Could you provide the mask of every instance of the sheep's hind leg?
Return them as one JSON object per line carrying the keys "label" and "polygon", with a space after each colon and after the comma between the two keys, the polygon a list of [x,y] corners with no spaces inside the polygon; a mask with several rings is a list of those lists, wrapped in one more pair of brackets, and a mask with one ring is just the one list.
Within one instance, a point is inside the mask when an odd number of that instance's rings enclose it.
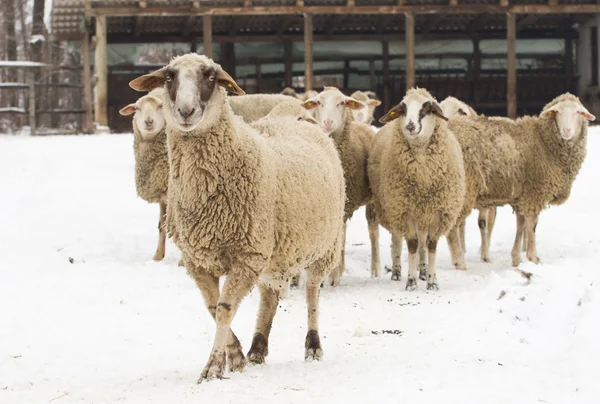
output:
{"label": "sheep's hind leg", "polygon": [[[427,270],[427,275],[426,279],[427,281],[427,290],[440,290],[437,282],[436,267],[436,252],[438,240],[438,237],[430,235],[426,239],[427,248],[428,252],[428,258],[429,266]],[[421,244],[422,237],[420,234],[419,241]]]}
{"label": "sheep's hind leg", "polygon": [[513,247],[511,254],[512,258],[512,264],[515,268],[520,264],[521,260],[520,254],[523,235],[523,231],[525,226],[525,217],[517,212],[516,213],[516,218],[517,224],[515,241]]}
{"label": "sheep's hind leg", "polygon": [[[210,274],[203,269],[197,268],[190,272],[195,280],[197,285],[200,289],[207,309],[216,322],[216,311],[220,293],[219,290],[219,278]],[[238,339],[230,328],[227,344],[227,358],[230,371],[241,371],[244,369],[246,362],[241,345]]]}
{"label": "sheep's hind leg", "polygon": [[308,329],[305,341],[305,361],[321,360],[323,355],[318,329],[319,305],[320,287],[330,263],[336,261],[335,256],[336,252],[334,248],[333,256],[324,257],[309,266],[306,272],[307,277],[306,284],[306,298],[308,317]]}
{"label": "sheep's hind leg", "polygon": [[345,270],[345,252],[346,230],[346,222],[344,222],[343,227],[343,233],[341,249],[340,254],[341,254],[339,264],[334,268],[330,272],[328,281],[330,286],[339,286],[341,282],[341,278]]}
{"label": "sheep's hind leg", "polygon": [[268,354],[268,341],[274,316],[275,316],[279,300],[279,292],[272,289],[266,286],[262,285],[260,287],[260,294],[261,298],[255,331],[253,338],[251,347],[247,355],[249,362],[256,364],[263,364]]}
{"label": "sheep's hind leg", "polygon": [[465,233],[466,223],[466,219],[460,223],[459,231],[460,233],[460,241],[463,254],[466,253],[466,238]]}
{"label": "sheep's hind leg", "polygon": [[396,281],[400,281],[402,276],[401,273],[402,269],[401,264],[401,256],[402,248],[403,236],[395,232],[392,232],[392,242],[391,246],[392,260],[392,271],[391,280]]}
{"label": "sheep's hind leg", "polygon": [[527,259],[532,262],[536,264],[540,264],[540,260],[537,255],[536,246],[536,234],[535,234],[538,221],[538,214],[530,214],[525,217],[525,233],[527,236]]}
{"label": "sheep's hind leg", "polygon": [[489,239],[488,235],[489,229],[488,214],[491,209],[479,209],[478,224],[480,230],[481,240],[481,250],[480,248],[481,259],[485,262],[490,262],[489,257]]}
{"label": "sheep's hind leg", "polygon": [[369,203],[366,207],[366,217],[368,225],[369,234],[371,247],[371,278],[381,277],[380,259],[379,244],[379,225],[375,214],[373,205]]}
{"label": "sheep's hind leg", "polygon": [[152,260],[158,261],[162,260],[165,255],[166,246],[165,248],[166,240],[166,230],[164,224],[165,224],[167,204],[163,202],[160,202],[160,207],[159,222],[158,226],[159,234],[158,244],[156,252]]}
{"label": "sheep's hind leg", "polygon": [[466,270],[466,266],[464,257],[464,253],[461,247],[460,243],[459,234],[459,229],[457,225],[452,229],[451,229],[447,236],[447,240],[449,247],[451,255],[452,262],[456,269],[461,270]]}
{"label": "sheep's hind leg", "polygon": [[[424,242],[422,244],[420,240],[419,239],[419,244],[418,251],[419,259],[418,263],[419,267],[419,279],[422,280],[427,280],[426,276],[428,268],[427,257],[426,244],[428,243]],[[426,233],[425,236],[428,240],[428,237]]]}
{"label": "sheep's hind leg", "polygon": [[251,268],[238,268],[237,270],[231,269],[224,283],[223,289],[216,308],[216,319],[217,327],[212,350],[207,363],[198,381],[200,383],[205,380],[218,379],[222,379],[225,369],[227,343],[232,333],[230,327],[232,321],[243,297],[247,295],[257,280],[258,276]]}

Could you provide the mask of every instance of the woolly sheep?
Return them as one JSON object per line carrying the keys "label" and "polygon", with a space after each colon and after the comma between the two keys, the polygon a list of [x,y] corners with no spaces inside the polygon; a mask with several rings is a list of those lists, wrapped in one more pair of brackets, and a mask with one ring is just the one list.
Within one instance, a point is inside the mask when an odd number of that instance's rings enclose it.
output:
{"label": "woolly sheep", "polygon": [[[490,262],[489,251],[490,242],[496,216],[496,207],[488,208],[479,207],[478,224],[480,230],[481,240],[481,249],[480,247],[481,259],[485,262]],[[449,96],[439,104],[446,118],[451,119],[456,116],[464,116],[476,118],[478,115],[474,109],[467,104],[453,97]],[[462,221],[459,228],[460,233],[459,235],[463,252],[466,252],[465,233],[465,221]]]}
{"label": "woolly sheep", "polygon": [[[346,188],[345,221],[350,220],[355,210],[367,204],[367,218],[371,242],[372,256],[378,255],[378,225],[372,213],[372,207],[368,205],[372,198],[371,192],[367,175],[367,165],[368,155],[375,133],[369,125],[353,122],[352,116],[348,111],[364,109],[365,105],[351,97],[347,97],[336,88],[332,87],[325,87],[324,91],[306,101],[302,106],[311,112],[320,126],[335,142],[343,166]],[[344,252],[342,252],[342,262],[336,271],[332,272],[329,280],[331,285],[335,286],[339,284],[341,276],[344,271]],[[380,274],[379,261],[372,261],[371,270],[371,276],[377,278]]]}
{"label": "woolly sheep", "polygon": [[[129,86],[140,91],[164,85],[168,95],[165,100],[170,169],[168,222],[174,241],[184,253],[186,268],[201,291],[207,308],[215,320],[217,327],[213,348],[199,381],[223,377],[226,359],[231,371],[242,371],[246,362],[239,341],[229,327],[242,298],[258,283],[261,299],[256,329],[248,357],[249,362],[263,363],[268,353],[268,339],[280,292],[288,279],[302,268],[307,267],[306,297],[308,310],[308,329],[305,345],[305,359],[321,359],[322,353],[318,331],[318,301],[320,284],[328,272],[338,264],[343,233],[344,183],[342,168],[333,143],[314,125],[288,117],[268,119],[252,127],[234,115],[226,100],[226,90],[235,94],[245,94],[235,81],[214,61],[204,56],[191,53],[173,59],[167,66],[132,81]],[[226,277],[221,293],[218,288],[221,275]]]}
{"label": "woolly sheep", "polygon": [[297,93],[294,89],[290,87],[287,87],[282,90],[280,94],[293,97],[298,99],[302,101],[305,101],[317,95],[319,93],[318,92],[314,90],[310,90],[306,92],[302,93]]}
{"label": "woolly sheep", "polygon": [[375,93],[371,91],[361,92],[363,91],[356,91],[350,96],[359,101],[367,106],[367,109],[352,110],[352,114],[355,122],[371,125],[373,118],[375,108],[381,104],[381,101],[377,99],[377,97]]}
{"label": "woolly sheep", "polygon": [[299,106],[302,101],[292,101],[288,96],[277,94],[252,94],[248,95],[227,97],[227,100],[235,115],[242,117],[245,122],[248,123],[255,121],[265,116],[275,107],[281,103],[296,102]]}
{"label": "woolly sheep", "polygon": [[557,97],[545,106],[539,117],[524,117],[516,120],[480,117],[473,119],[457,117],[449,122],[450,129],[455,133],[461,144],[467,169],[472,174],[467,176],[473,183],[468,184],[465,206],[500,206],[509,203],[517,214],[517,233],[512,252],[512,265],[517,266],[520,262],[520,247],[523,231],[527,233],[527,258],[536,264],[540,261],[537,255],[535,233],[539,213],[549,205],[560,205],[568,199],[572,185],[585,158],[588,122],[595,119],[574,95],[566,93]]}
{"label": "woolly sheep", "polygon": [[[380,121],[387,124],[379,131],[373,143],[369,159],[368,172],[372,190],[376,217],[382,225],[392,233],[393,243],[396,248],[401,244],[402,238],[406,236],[409,253],[409,271],[406,290],[414,290],[417,285],[417,248],[426,244],[428,252],[427,289],[438,289],[436,270],[436,250],[438,238],[449,233],[455,225],[463,204],[465,189],[465,175],[460,146],[453,133],[448,129],[445,117],[435,98],[424,89],[411,89],[406,94],[401,103],[390,110]],[[401,280],[399,262],[394,262],[392,280]]]}
{"label": "woolly sheep", "polygon": [[164,89],[155,89],[148,94],[140,98],[134,103],[128,105],[119,110],[120,114],[126,116],[134,114],[133,121],[135,169],[135,183],[138,196],[150,203],[158,203],[160,207],[159,222],[158,226],[159,232],[159,237],[157,249],[153,259],[159,261],[163,259],[165,254],[166,232],[164,223],[167,207],[167,196],[169,168],[166,143],[165,122],[163,110]]}

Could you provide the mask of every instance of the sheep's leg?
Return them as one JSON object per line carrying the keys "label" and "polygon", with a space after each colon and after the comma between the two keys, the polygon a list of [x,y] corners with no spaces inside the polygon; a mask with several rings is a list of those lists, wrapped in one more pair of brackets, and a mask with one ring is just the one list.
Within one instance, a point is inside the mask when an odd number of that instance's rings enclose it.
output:
{"label": "sheep's leg", "polygon": [[391,278],[393,281],[397,281],[401,280],[401,256],[402,248],[403,236],[393,231],[392,236],[391,252],[392,254],[392,274]]}
{"label": "sheep's leg", "polygon": [[540,264],[540,260],[537,255],[536,246],[536,234],[535,234],[538,221],[538,214],[530,214],[525,216],[525,233],[527,236],[527,256],[528,260],[536,264]]}
{"label": "sheep's leg", "polygon": [[274,316],[275,316],[279,300],[279,292],[276,291],[266,286],[260,285],[260,294],[261,298],[255,331],[253,338],[251,347],[247,355],[249,361],[255,364],[263,364],[268,354],[268,341]]}
{"label": "sheep's leg", "polygon": [[437,245],[439,237],[431,234],[428,235],[424,234],[419,234],[419,243],[425,241],[427,245],[428,257],[428,261],[429,265],[427,271],[427,290],[439,290],[437,281],[436,268],[436,253]]}
{"label": "sheep's leg", "polygon": [[162,260],[165,255],[166,231],[164,224],[165,223],[167,206],[165,202],[160,202],[160,213],[158,226],[159,234],[158,244],[156,252],[152,260],[158,261]]}
{"label": "sheep's leg", "polygon": [[488,231],[487,233],[488,237],[488,248],[491,244],[491,237],[492,233],[495,223],[497,213],[497,209],[498,208],[494,207],[488,209],[487,225]]}
{"label": "sheep's leg", "polygon": [[521,251],[526,253],[528,244],[527,236],[527,232],[525,231],[523,232],[522,241],[522,247]]}
{"label": "sheep's leg", "polygon": [[447,240],[451,255],[452,262],[456,269],[461,270],[466,270],[466,266],[464,256],[464,252],[460,244],[459,233],[459,226],[454,226],[450,231],[447,236]]}
{"label": "sheep's leg", "polygon": [[380,262],[379,239],[379,225],[375,214],[373,205],[369,203],[366,207],[366,217],[368,225],[371,248],[371,277],[373,278],[380,277],[381,273]]}
{"label": "sheep's leg", "polygon": [[258,277],[256,273],[250,268],[243,268],[237,271],[231,270],[225,280],[222,292],[217,303],[215,316],[217,325],[215,338],[211,353],[207,363],[198,381],[200,383],[205,380],[210,380],[215,378],[222,379],[225,369],[227,344],[232,333],[230,327],[232,321],[241,301],[250,291],[252,287],[256,282]]}
{"label": "sheep's leg", "polygon": [[463,252],[463,254],[466,253],[466,239],[465,232],[466,224],[466,220],[463,220],[460,230],[461,236],[461,244]]}
{"label": "sheep's leg", "polygon": [[341,248],[341,252],[340,262],[338,266],[331,270],[329,277],[329,282],[330,286],[339,286],[340,284],[342,275],[345,270],[345,252],[346,230],[347,225],[344,221],[343,227],[343,233],[342,240],[343,240]]}
{"label": "sheep's leg", "polygon": [[481,249],[480,251],[481,255],[481,259],[485,262],[490,262],[489,255],[489,235],[488,237],[489,228],[488,215],[491,209],[479,209],[478,225],[480,230],[481,240]]}
{"label": "sheep's leg", "polygon": [[512,265],[515,267],[519,265],[521,261],[520,254],[523,235],[523,231],[525,226],[525,217],[517,212],[516,211],[517,226],[516,231],[516,235],[515,240],[511,254],[512,258]]}
{"label": "sheep's leg", "polygon": [[[424,243],[419,242],[418,252],[419,258],[418,264],[419,266],[419,279],[424,280],[426,280],[426,275],[428,266],[427,259],[426,242],[422,242]],[[426,239],[427,238],[427,234],[425,234]]]}
{"label": "sheep's leg", "polygon": [[[310,266],[307,271],[306,294],[306,298],[308,314],[308,329],[305,341],[305,360],[309,361],[316,360],[320,360],[323,356],[318,329],[319,304],[320,286],[323,279],[321,265],[326,263],[325,262],[318,262]],[[319,261],[325,261],[323,259]]]}
{"label": "sheep's leg", "polygon": [[408,290],[415,290],[417,287],[417,282],[418,272],[417,268],[418,264],[417,259],[417,255],[419,243],[417,231],[416,226],[414,223],[409,222],[409,230],[406,236],[409,255],[408,264],[409,264],[409,268],[407,281],[405,289]]}

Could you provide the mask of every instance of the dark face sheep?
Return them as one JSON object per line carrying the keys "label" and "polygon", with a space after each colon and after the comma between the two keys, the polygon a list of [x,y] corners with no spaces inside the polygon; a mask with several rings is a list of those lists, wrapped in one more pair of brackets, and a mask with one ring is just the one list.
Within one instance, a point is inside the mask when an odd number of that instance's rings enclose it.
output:
{"label": "dark face sheep", "polygon": [[564,100],[546,109],[540,114],[540,118],[545,119],[555,119],[558,131],[563,140],[568,141],[577,137],[581,132],[584,127],[584,120],[591,121],[595,121],[595,116],[590,113],[580,102],[572,100]]}
{"label": "dark face sheep", "polygon": [[188,54],[174,59],[166,66],[156,71],[133,80],[129,86],[139,91],[146,91],[164,85],[165,89],[165,114],[169,122],[173,124],[180,130],[184,132],[189,132],[195,129],[204,121],[214,122],[219,116],[221,103],[212,102],[216,86],[221,86],[231,93],[241,95],[246,94],[225,71],[216,63],[202,55]]}
{"label": "dark face sheep", "polygon": [[437,125],[435,116],[447,120],[437,102],[421,93],[417,90],[410,90],[400,104],[391,109],[387,114],[380,119],[380,123],[386,123],[396,119],[400,118],[400,127],[403,134],[408,141],[423,144],[427,143],[433,134]]}

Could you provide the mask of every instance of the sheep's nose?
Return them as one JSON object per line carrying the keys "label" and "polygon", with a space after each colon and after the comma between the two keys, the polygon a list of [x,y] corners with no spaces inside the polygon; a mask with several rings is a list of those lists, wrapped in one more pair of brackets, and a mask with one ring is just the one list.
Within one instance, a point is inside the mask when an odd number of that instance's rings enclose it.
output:
{"label": "sheep's nose", "polygon": [[149,119],[151,118],[147,119],[144,121],[147,126],[152,126],[153,123],[153,119]]}
{"label": "sheep's nose", "polygon": [[563,131],[565,135],[570,135],[571,131],[571,129],[569,128],[564,128]]}
{"label": "sheep's nose", "polygon": [[406,125],[406,129],[410,132],[411,132],[411,133],[415,131],[415,126],[413,122],[411,121]]}
{"label": "sheep's nose", "polygon": [[190,116],[195,112],[195,108],[178,108],[178,111],[183,118],[186,119]]}

